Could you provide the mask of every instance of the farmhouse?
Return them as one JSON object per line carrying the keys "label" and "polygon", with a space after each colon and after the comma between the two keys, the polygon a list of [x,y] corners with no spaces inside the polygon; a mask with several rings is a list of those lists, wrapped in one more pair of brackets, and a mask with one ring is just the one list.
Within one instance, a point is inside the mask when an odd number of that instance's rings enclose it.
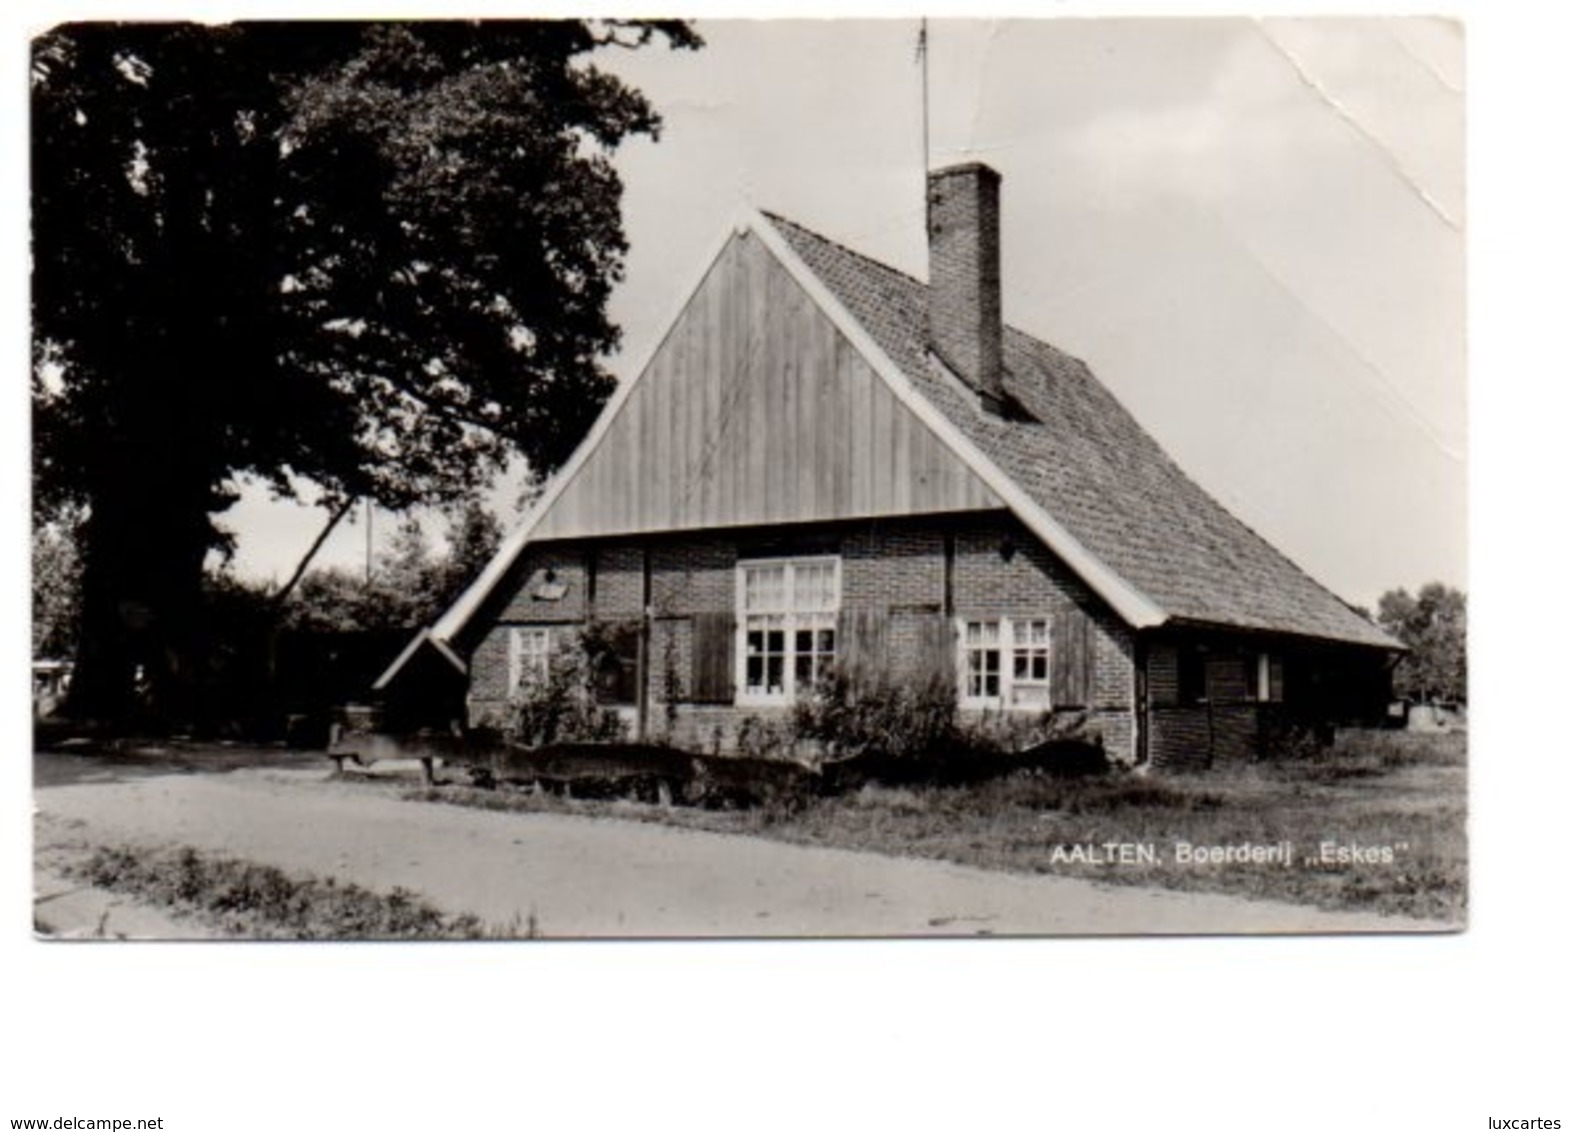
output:
{"label": "farmhouse", "polygon": [[644,369],[621,387],[583,444],[470,588],[384,671],[376,688],[407,715],[461,711],[473,726],[495,717],[525,673],[543,667],[551,650],[593,622],[621,663],[603,691],[626,708],[641,736],[660,726],[696,749],[728,745],[743,720],[783,714],[833,663],[913,679],[937,672],[953,682],[962,710],[1007,713],[1073,712],[1114,762],[1163,767],[1248,757],[1285,726],[1381,716],[1398,644],[1295,566],[1187,478],[1080,361],[1001,322],[998,173],[982,164],[935,170],[928,179],[929,282],[924,284],[780,217],[758,213],[735,226]]}

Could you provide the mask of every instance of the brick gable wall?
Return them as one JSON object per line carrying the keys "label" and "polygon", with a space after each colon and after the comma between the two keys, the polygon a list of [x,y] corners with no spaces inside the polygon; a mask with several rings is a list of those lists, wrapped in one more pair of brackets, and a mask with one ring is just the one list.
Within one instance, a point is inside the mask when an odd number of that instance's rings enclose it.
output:
{"label": "brick gable wall", "polygon": [[[588,617],[590,571],[594,572],[594,616],[614,621],[639,617],[648,555],[651,616],[648,726],[650,733],[698,750],[732,749],[744,720],[779,719],[782,709],[678,703],[671,713],[663,699],[669,686],[686,698],[693,662],[693,615],[735,610],[736,563],[746,557],[835,552],[842,558],[842,609],[887,612],[886,646],[895,666],[918,655],[923,627],[945,608],[946,535],[955,548],[950,588],[954,617],[1043,617],[1077,607],[1090,617],[1093,664],[1091,719],[1112,759],[1133,760],[1133,638],[1127,627],[1013,517],[992,513],[959,518],[886,520],[799,529],[732,531],[619,541],[545,543],[526,547],[502,588],[507,592],[492,607],[498,611],[471,653],[470,720],[475,724],[500,711],[506,699],[508,628],[517,625],[574,625]],[[559,601],[541,602],[525,591],[548,567],[569,589]]]}

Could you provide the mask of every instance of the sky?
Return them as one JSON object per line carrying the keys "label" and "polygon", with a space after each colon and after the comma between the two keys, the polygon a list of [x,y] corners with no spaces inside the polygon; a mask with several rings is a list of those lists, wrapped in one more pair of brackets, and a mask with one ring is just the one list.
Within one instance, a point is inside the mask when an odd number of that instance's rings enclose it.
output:
{"label": "sky", "polygon": [[[1002,173],[1003,302],[1006,320],[1080,357],[1197,481],[1337,594],[1368,605],[1394,585],[1467,584],[1464,334],[1463,30],[1446,19],[1096,19],[932,20],[929,32],[929,163],[986,161]],[[624,331],[624,349],[608,364],[625,380],[654,348],[739,206],[768,208],[912,274],[924,278],[922,92],[915,19],[700,21],[702,52],[613,51],[601,62],[647,94],[666,121],[660,142],[634,141],[618,153],[630,254],[610,312]],[[323,522],[322,512],[270,505],[254,491],[225,519],[240,537],[236,569],[247,576],[285,578]],[[319,561],[351,565],[365,562],[365,527],[359,523],[336,532]],[[515,522],[511,485],[496,496],[505,522]],[[396,520],[379,514],[372,527],[379,545]]]}

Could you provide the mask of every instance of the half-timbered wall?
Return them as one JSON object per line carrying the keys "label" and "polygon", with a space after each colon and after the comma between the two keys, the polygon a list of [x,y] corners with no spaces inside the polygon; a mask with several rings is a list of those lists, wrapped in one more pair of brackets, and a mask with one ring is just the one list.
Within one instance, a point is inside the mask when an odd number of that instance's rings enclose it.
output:
{"label": "half-timbered wall", "polygon": [[598,443],[533,531],[537,540],[1002,508],[996,496],[903,404],[755,235],[740,232],[724,249]]}

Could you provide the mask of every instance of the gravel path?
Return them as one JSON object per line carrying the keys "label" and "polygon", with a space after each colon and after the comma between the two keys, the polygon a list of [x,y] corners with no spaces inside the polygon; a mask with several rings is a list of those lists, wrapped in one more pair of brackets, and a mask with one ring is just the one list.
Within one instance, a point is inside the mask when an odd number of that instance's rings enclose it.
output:
{"label": "gravel path", "polygon": [[[40,787],[36,792],[40,900],[49,897],[48,861],[62,846],[81,842],[185,845],[385,891],[397,885],[417,892],[446,912],[472,912],[499,929],[533,924],[544,937],[670,937],[1183,934],[1451,930],[1448,925],[1199,894],[1100,885],[1077,879],[993,873],[959,865],[808,847],[636,822],[545,814],[502,813],[404,800],[309,769],[248,769],[220,775],[174,775]],[[195,935],[164,918],[135,936]]]}

